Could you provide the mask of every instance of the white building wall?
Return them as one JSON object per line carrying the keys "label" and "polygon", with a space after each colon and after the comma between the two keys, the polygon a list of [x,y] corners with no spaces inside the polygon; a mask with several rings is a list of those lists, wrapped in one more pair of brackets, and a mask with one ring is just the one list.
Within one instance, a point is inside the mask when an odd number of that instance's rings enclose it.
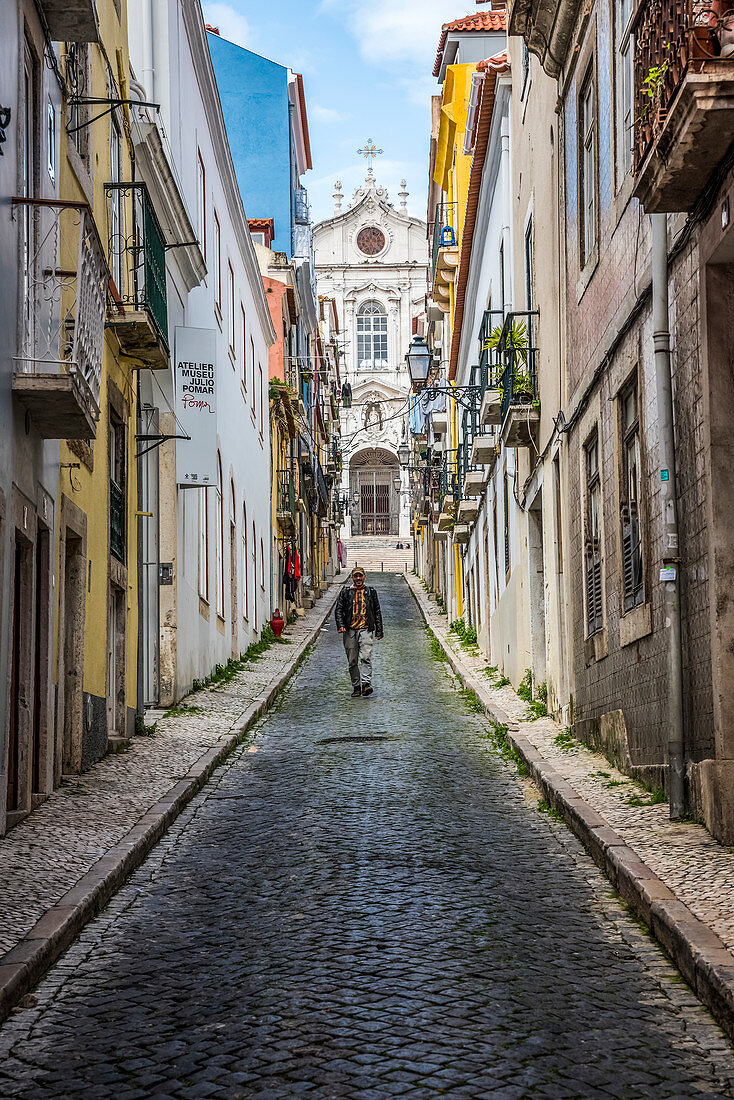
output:
{"label": "white building wall", "polygon": [[[151,5],[145,0],[129,0],[132,66],[143,76],[148,74],[153,92],[143,85],[146,98],[160,102],[162,141],[208,271],[199,286],[191,276],[191,249],[173,248],[167,252],[169,343],[173,354],[175,327],[184,326],[214,330],[216,338],[217,400],[217,437],[223,476],[223,511],[224,615],[217,610],[216,489],[177,488],[175,443],[161,446],[160,489],[160,559],[174,562],[173,585],[161,588],[161,703],[168,704],[187,691],[195,678],[202,678],[257,639],[270,614],[270,556],[271,534],[270,454],[268,403],[268,349],[274,336],[254,250],[236,182],[198,4],[191,0],[166,3],[167,20],[160,5]],[[161,406],[161,433],[177,435],[172,368],[147,379],[147,397]],[[208,599],[199,592],[200,537],[199,496],[206,493],[209,534]],[[221,310],[215,299],[215,211],[221,232]],[[230,353],[228,264],[234,272],[235,350]],[[198,157],[204,162],[206,241],[200,219]],[[243,342],[240,306],[244,308],[247,333]],[[243,354],[246,358],[246,388],[243,384]]]}

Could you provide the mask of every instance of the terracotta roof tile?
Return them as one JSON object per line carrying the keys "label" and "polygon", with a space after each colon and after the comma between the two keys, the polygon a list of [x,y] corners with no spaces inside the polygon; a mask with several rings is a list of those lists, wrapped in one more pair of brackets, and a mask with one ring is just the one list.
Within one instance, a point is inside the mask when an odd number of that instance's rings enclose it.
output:
{"label": "terracotta roof tile", "polygon": [[468,15],[450,22],[443,25],[433,72],[433,76],[439,76],[442,55],[449,31],[475,32],[499,32],[506,31],[507,27],[506,10],[492,10]]}

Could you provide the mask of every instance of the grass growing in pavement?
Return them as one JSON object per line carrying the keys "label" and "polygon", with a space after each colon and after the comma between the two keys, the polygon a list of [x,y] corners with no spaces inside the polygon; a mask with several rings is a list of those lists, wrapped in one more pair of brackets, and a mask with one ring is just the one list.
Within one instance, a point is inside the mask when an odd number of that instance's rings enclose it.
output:
{"label": "grass growing in pavement", "polygon": [[522,680],[519,685],[516,693],[528,706],[527,720],[534,720],[548,715],[547,704],[547,685],[545,681],[538,685],[534,696],[533,691],[531,670],[527,669]]}
{"label": "grass growing in pavement", "polygon": [[481,701],[475,692],[470,688],[462,688],[460,693],[468,709],[473,713],[479,714],[484,713],[484,707]]}
{"label": "grass growing in pavement", "polygon": [[203,712],[203,708],[198,706],[186,704],[182,704],[169,708],[161,718],[173,718],[196,715]]}
{"label": "grass growing in pavement", "polygon": [[263,628],[259,641],[251,643],[239,659],[231,658],[225,665],[217,664],[210,676],[203,679],[195,679],[192,684],[191,693],[210,687],[217,687],[231,682],[237,674],[244,670],[247,663],[256,660],[274,644],[291,645],[291,639],[281,637],[277,638],[268,623]]}
{"label": "grass growing in pavement", "polygon": [[426,624],[426,629],[428,634],[429,648],[434,659],[438,661],[447,662],[448,658],[439,640],[430,628]]}
{"label": "grass growing in pavement", "polygon": [[492,745],[507,762],[515,764],[519,776],[526,776],[530,773],[524,760],[509,742],[507,725],[494,722],[489,725],[488,737]]}
{"label": "grass growing in pavement", "polygon": [[653,790],[649,794],[649,798],[644,798],[640,795],[635,793],[625,800],[628,805],[637,807],[640,806],[650,806],[665,803],[667,800],[664,791],[658,788]]}
{"label": "grass growing in pavement", "polygon": [[499,673],[497,666],[488,665],[481,671],[488,679],[492,688],[499,688],[510,685],[511,682],[509,678]]}
{"label": "grass growing in pavement", "polygon": [[581,745],[572,735],[569,728],[567,726],[557,734],[554,739],[554,743],[562,752],[570,752],[575,750]]}
{"label": "grass growing in pavement", "polygon": [[538,811],[547,815],[557,822],[566,823],[563,815],[550,804],[547,799],[540,799],[537,805]]}

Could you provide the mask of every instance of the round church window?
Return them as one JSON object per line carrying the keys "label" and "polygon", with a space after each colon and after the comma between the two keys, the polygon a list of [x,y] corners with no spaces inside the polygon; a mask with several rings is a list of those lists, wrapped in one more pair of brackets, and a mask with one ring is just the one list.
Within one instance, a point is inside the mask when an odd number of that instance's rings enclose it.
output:
{"label": "round church window", "polygon": [[365,255],[370,256],[374,256],[380,253],[385,246],[386,241],[384,233],[379,228],[372,226],[366,226],[359,231],[356,242],[359,250]]}

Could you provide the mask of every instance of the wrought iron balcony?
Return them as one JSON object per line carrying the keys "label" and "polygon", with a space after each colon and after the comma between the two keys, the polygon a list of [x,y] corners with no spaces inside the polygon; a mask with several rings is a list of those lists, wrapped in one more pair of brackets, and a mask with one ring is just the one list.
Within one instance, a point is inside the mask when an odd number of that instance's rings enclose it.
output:
{"label": "wrought iron balcony", "polygon": [[106,290],[109,277],[105,256],[88,203],[17,197],[13,199],[13,217],[20,223],[22,295],[23,300],[18,352],[14,358],[13,391],[17,400],[27,409],[38,432],[46,438],[94,438],[98,421]]}
{"label": "wrought iron balcony", "polygon": [[501,438],[507,447],[529,447],[533,441],[533,433],[540,421],[540,405],[538,395],[536,369],[537,349],[533,344],[533,320],[538,311],[515,311],[507,315],[499,338],[498,347],[503,367],[500,378],[501,400]]}
{"label": "wrought iron balcony", "polygon": [[141,360],[152,369],[165,368],[168,364],[168,327],[164,237],[150,199],[147,188],[143,182],[107,183],[105,189],[107,204],[109,264],[112,277],[111,290],[111,307],[107,322],[114,330],[125,353]]}
{"label": "wrought iron balcony", "polygon": [[642,0],[635,19],[635,193],[648,212],[682,211],[691,210],[729,146],[734,124],[734,11],[726,0]]}

